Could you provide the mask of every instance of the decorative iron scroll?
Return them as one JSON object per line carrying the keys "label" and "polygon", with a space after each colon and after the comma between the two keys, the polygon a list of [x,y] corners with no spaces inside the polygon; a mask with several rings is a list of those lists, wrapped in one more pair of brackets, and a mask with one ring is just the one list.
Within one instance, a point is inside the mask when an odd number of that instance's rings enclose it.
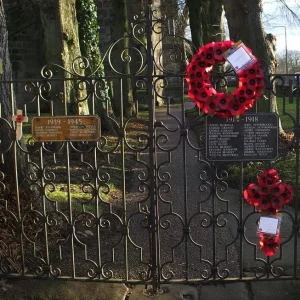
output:
{"label": "decorative iron scroll", "polygon": [[[242,200],[242,191],[248,183],[244,181],[244,162],[227,165],[207,161],[204,156],[205,132],[203,114],[186,102],[185,69],[196,50],[188,39],[178,37],[172,20],[145,4],[145,11],[135,14],[132,21],[132,36],[128,37],[134,46],[122,50],[123,39],[111,43],[98,67],[104,65],[106,76],[98,77],[86,58],[80,57],[74,60],[69,70],[56,65],[42,67],[40,79],[0,83],[8,88],[13,83],[16,106],[24,111],[29,118],[39,116],[72,115],[74,106],[86,105],[91,114],[97,114],[97,106],[104,103],[101,117],[111,124],[111,131],[103,130],[99,140],[92,142],[37,142],[32,138],[30,125],[23,125],[23,140],[15,140],[15,125],[4,116],[2,106],[0,112],[0,276],[71,278],[109,282],[142,283],[152,284],[156,290],[161,283],[213,281],[217,282],[247,280],[287,278],[283,264],[293,262],[292,278],[297,278],[299,229],[298,203],[282,212],[286,228],[277,253],[272,259],[259,253],[258,236],[252,234],[259,215],[255,208],[247,206]],[[299,178],[299,114],[286,110],[288,88],[285,77],[270,75],[266,80],[265,97],[270,98],[272,94],[282,95],[282,113],[293,120],[294,128],[295,177]],[[124,115],[123,94],[112,104],[119,108],[120,116],[114,117],[110,112],[110,101],[102,95],[114,79],[122,88],[129,77],[133,86],[136,113],[129,117]],[[227,87],[230,71],[215,73],[212,82],[219,90]],[[72,85],[72,97],[66,93],[67,83]],[[288,98],[299,106],[299,95]],[[234,171],[239,174],[237,182],[232,181]],[[286,256],[285,249],[292,249],[293,255]],[[157,37],[155,44],[151,43],[154,33]],[[115,54],[122,63],[115,64]],[[129,73],[122,67],[130,65]],[[59,74],[65,74],[64,78],[55,78]],[[11,93],[11,103],[15,99]],[[298,200],[298,188],[295,192]]]}

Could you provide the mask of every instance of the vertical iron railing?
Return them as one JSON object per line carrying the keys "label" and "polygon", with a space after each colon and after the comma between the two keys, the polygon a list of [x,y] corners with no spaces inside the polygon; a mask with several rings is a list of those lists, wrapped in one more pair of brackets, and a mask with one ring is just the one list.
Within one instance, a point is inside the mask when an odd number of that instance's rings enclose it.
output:
{"label": "vertical iron railing", "polygon": [[147,49],[146,55],[147,67],[147,98],[149,117],[148,131],[149,133],[149,158],[150,188],[149,192],[150,202],[150,218],[149,223],[151,230],[151,243],[150,247],[151,263],[151,271],[153,286],[153,290],[155,294],[159,288],[158,262],[157,249],[157,231],[158,227],[157,212],[156,185],[156,171],[155,148],[155,113],[154,90],[153,83],[154,61],[154,57],[152,40],[153,28],[153,22],[152,1],[150,0],[148,2],[146,14],[146,19],[145,23],[146,27]]}

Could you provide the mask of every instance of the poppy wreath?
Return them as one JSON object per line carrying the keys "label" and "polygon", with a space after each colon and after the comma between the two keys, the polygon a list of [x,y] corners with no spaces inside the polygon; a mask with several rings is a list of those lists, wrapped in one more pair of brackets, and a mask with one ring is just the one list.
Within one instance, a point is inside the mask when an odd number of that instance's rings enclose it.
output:
{"label": "poppy wreath", "polygon": [[[197,54],[194,55],[187,68],[186,79],[188,86],[188,95],[204,113],[217,115],[224,118],[237,116],[243,114],[247,109],[251,108],[257,99],[259,98],[264,86],[264,74],[260,64],[258,61],[245,70],[239,72],[239,80],[237,89],[231,93],[217,92],[212,86],[210,73],[212,70],[214,65],[218,63],[225,63],[225,59],[222,54],[231,48],[236,44],[232,41],[224,41],[222,42],[212,42],[200,48]],[[252,52],[250,48],[247,49]]]}
{"label": "poppy wreath", "polygon": [[253,205],[258,208],[258,211],[272,215],[276,214],[283,206],[291,201],[294,195],[293,187],[288,184],[282,182],[279,178],[278,172],[274,169],[269,169],[271,170],[266,170],[259,175],[257,179],[257,183],[252,183],[248,185],[247,189],[245,189],[243,194],[245,199],[249,204]]}
{"label": "poppy wreath", "polygon": [[[258,212],[269,215],[274,215],[280,211],[284,205],[292,201],[294,194],[293,187],[288,184],[284,183],[280,180],[278,172],[274,169],[273,169],[263,171],[257,178],[257,183],[253,183],[249,184],[247,188],[243,191],[244,198],[249,204],[253,205],[258,208]],[[280,244],[280,238],[279,234],[275,235],[267,235],[260,232],[260,250],[264,252],[267,256],[271,256],[275,254]]]}

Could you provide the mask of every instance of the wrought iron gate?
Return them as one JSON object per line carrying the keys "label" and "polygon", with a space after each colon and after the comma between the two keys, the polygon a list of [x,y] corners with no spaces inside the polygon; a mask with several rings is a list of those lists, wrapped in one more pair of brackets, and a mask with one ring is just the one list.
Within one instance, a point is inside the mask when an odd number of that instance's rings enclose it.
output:
{"label": "wrought iron gate", "polygon": [[[283,212],[283,239],[277,255],[268,259],[260,252],[256,232],[256,223],[259,214],[243,201],[242,192],[247,183],[245,167],[255,163],[243,162],[227,164],[208,162],[204,157],[204,117],[186,97],[184,74],[186,65],[194,52],[192,45],[186,40],[176,35],[168,20],[147,6],[147,12],[135,16],[132,27],[131,47],[118,54],[124,64],[130,64],[131,74],[124,73],[119,60],[114,61],[120,40],[110,46],[104,57],[106,77],[96,77],[85,58],[77,58],[64,78],[55,78],[56,70],[63,70],[58,66],[46,66],[41,70],[41,79],[0,83],[8,88],[14,115],[16,107],[31,119],[36,116],[70,115],[73,107],[68,104],[67,86],[71,83],[78,106],[88,101],[90,114],[94,115],[101,102],[103,126],[110,124],[113,130],[103,129],[99,142],[37,142],[32,139],[30,123],[23,123],[23,139],[18,142],[14,133],[16,126],[2,104],[0,118],[1,129],[0,212],[0,268],[2,277],[49,277],[69,279],[87,279],[105,282],[150,283],[157,289],[161,283],[183,282],[294,279],[299,278],[298,262],[299,222],[298,209],[299,163],[299,77],[292,76],[288,86],[288,76],[272,75],[267,78],[266,97],[270,98],[275,81],[277,92],[280,96],[282,115],[292,120],[290,149],[282,148],[282,157],[273,163],[280,163],[292,155],[291,171],[295,178],[295,203]],[[126,93],[122,93],[129,77],[134,84],[134,97],[137,113],[134,117],[126,118],[123,113]],[[120,96],[113,105],[119,107],[120,115],[113,119],[109,113],[109,104],[103,93],[111,81],[120,89]],[[228,83],[227,78],[217,74],[222,82]]]}

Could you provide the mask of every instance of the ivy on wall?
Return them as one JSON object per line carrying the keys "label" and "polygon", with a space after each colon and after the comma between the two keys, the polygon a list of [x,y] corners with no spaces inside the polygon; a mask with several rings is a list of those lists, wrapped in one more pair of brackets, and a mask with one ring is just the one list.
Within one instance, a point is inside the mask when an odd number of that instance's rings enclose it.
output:
{"label": "ivy on wall", "polygon": [[[100,64],[102,58],[101,55],[99,45],[99,26],[97,18],[97,7],[94,2],[94,0],[77,0],[76,5],[78,23],[79,39],[80,47],[82,55],[89,60],[90,66],[92,73],[97,70],[94,74],[94,76],[99,77],[105,77],[104,67],[102,63]],[[101,89],[98,93],[102,102],[96,102],[96,110],[98,114],[103,116],[106,110],[105,106],[107,105],[110,112],[111,108],[111,105],[109,93],[109,88],[106,80],[103,79],[102,82]]]}
{"label": "ivy on wall", "polygon": [[[101,59],[101,55],[99,47],[99,26],[97,18],[97,8],[93,0],[77,0],[77,14],[79,29],[80,48],[81,48],[82,55],[86,57],[89,61],[91,66],[91,70],[94,71],[98,66]],[[102,64],[97,71],[95,75],[100,76],[104,76],[104,69]]]}

